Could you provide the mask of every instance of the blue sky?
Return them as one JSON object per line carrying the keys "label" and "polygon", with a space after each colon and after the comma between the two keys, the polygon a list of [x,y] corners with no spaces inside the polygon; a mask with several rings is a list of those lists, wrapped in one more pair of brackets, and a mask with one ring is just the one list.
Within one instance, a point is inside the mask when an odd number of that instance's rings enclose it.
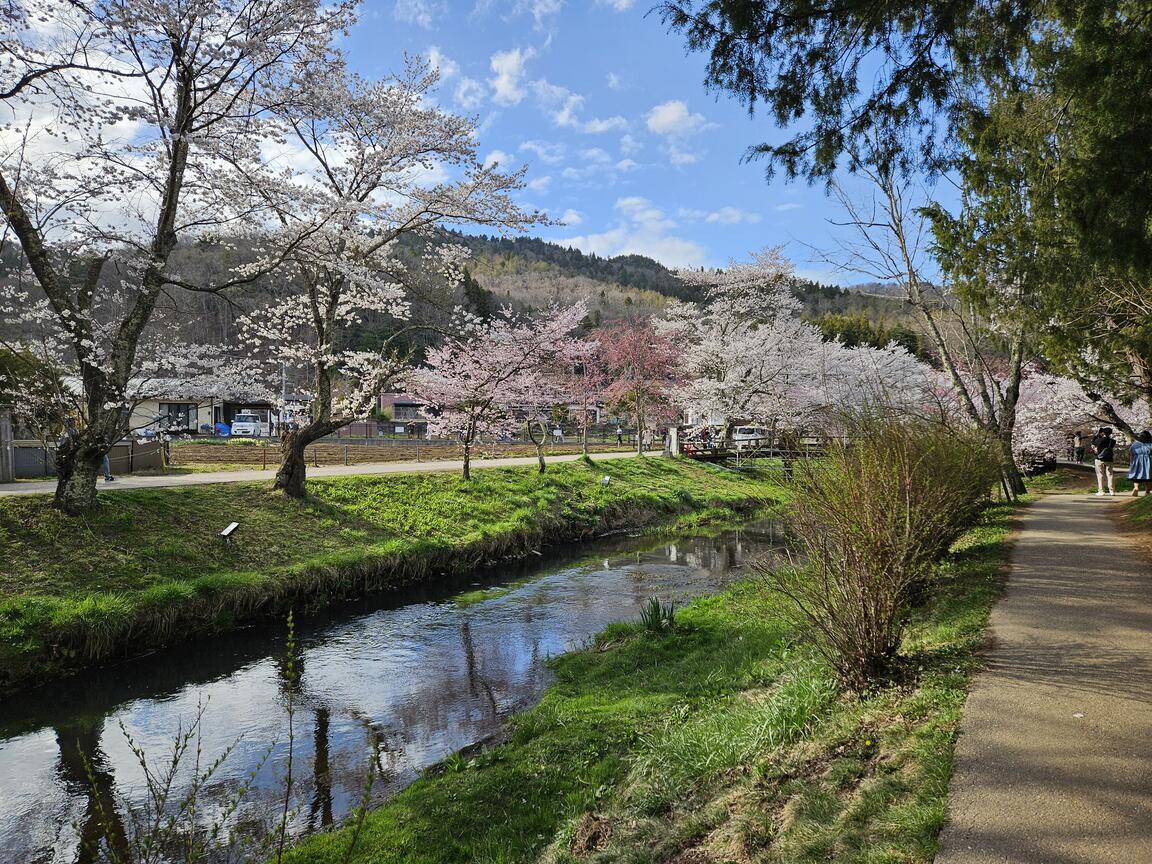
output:
{"label": "blue sky", "polygon": [[648,255],[670,266],[722,265],[767,245],[784,244],[800,272],[843,284],[865,280],[850,274],[837,277],[828,266],[815,262],[807,246],[830,247],[828,219],[840,214],[822,187],[764,181],[763,164],[740,161],[748,145],[783,136],[766,117],[751,118],[730,96],[708,93],[703,86],[704,56],[686,55],[681,38],[667,33],[658,18],[646,15],[651,0],[365,0],[361,22],[346,44],[351,62],[365,75],[376,76],[400,69],[404,51],[430,57],[442,72],[439,100],[446,108],[479,117],[480,155],[508,166],[529,165],[528,184],[520,200],[568,224],[535,230],[539,236],[606,256],[633,252]]}

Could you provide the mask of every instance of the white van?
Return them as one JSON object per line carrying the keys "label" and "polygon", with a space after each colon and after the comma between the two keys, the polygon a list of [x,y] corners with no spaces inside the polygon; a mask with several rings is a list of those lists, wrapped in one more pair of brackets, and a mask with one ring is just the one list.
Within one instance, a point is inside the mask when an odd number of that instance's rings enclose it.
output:
{"label": "white van", "polygon": [[764,427],[754,426],[736,426],[732,433],[732,442],[737,446],[748,446],[769,442],[770,433],[768,429]]}
{"label": "white van", "polygon": [[240,413],[234,417],[231,427],[231,435],[235,437],[263,437],[265,433],[265,426],[260,415],[252,413]]}

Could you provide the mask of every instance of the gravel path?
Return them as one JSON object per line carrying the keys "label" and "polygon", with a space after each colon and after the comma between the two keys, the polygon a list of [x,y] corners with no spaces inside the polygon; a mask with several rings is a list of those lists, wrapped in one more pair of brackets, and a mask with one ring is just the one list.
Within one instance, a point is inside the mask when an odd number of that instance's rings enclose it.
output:
{"label": "gravel path", "polygon": [[1024,510],[1020,534],[1013,550],[1007,593],[992,612],[988,669],[978,675],[968,700],[957,745],[948,820],[935,864],[1136,864],[1152,861],[1152,565],[1116,530],[1124,498],[1050,494]]}
{"label": "gravel path", "polygon": [[[98,489],[102,491],[261,481],[271,482],[276,471],[255,469],[156,476],[121,475],[113,482],[98,481]],[[308,467],[307,474],[309,478],[341,476],[454,471],[462,471],[462,462],[458,460],[376,463],[341,466]],[[0,496],[54,493],[56,484],[55,480],[0,484]],[[534,465],[538,462],[535,456],[472,460],[472,470],[480,470],[487,468]],[[635,453],[597,453],[592,456],[597,461],[608,459],[635,457]],[[545,457],[548,464],[576,461],[582,457],[578,454]],[[647,458],[659,458],[659,454],[650,454]]]}

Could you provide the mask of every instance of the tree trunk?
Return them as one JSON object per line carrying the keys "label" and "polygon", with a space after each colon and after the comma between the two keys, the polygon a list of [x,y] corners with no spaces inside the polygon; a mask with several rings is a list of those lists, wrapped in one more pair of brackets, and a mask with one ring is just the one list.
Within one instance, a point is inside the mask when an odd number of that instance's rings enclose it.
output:
{"label": "tree trunk", "polygon": [[466,482],[470,480],[470,463],[472,442],[470,438],[465,438],[463,445],[463,478]]}
{"label": "tree trunk", "polygon": [[296,430],[288,434],[283,440],[281,446],[281,465],[277,471],[273,488],[283,492],[286,496],[297,499],[303,499],[306,494],[306,469],[305,448],[310,441],[303,434],[305,430]]}
{"label": "tree trunk", "polygon": [[586,458],[588,455],[588,399],[586,395],[583,400],[582,427],[581,432],[582,454]]}
{"label": "tree trunk", "polygon": [[1000,451],[1001,472],[1006,486],[1014,497],[1024,494],[1027,490],[1022,476],[1016,464],[1012,447],[1011,432],[1007,432],[1006,438],[1003,433],[998,436]]}
{"label": "tree trunk", "polygon": [[96,503],[96,489],[97,479],[101,472],[103,453],[87,448],[71,448],[63,447],[57,454],[57,484],[54,501],[54,507],[69,515],[79,515],[93,508]]}
{"label": "tree trunk", "polygon": [[636,394],[637,443],[637,455],[642,456],[644,451],[643,444],[643,434],[644,422],[642,396],[637,389]]}
{"label": "tree trunk", "polygon": [[540,424],[541,432],[541,436],[538,442],[533,432],[533,422],[530,420],[526,422],[526,428],[530,440],[536,447],[538,462],[538,472],[541,474],[545,473],[546,465],[544,454],[544,446],[546,439],[547,431],[543,424]]}

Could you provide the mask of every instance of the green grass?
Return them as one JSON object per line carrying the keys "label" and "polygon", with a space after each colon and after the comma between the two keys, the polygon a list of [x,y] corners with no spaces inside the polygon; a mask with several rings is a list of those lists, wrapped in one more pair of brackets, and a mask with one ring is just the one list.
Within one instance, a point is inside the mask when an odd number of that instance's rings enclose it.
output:
{"label": "green grass", "polygon": [[[855,701],[839,695],[830,672],[788,629],[776,600],[760,580],[751,580],[678,610],[673,631],[649,634],[637,622],[612,625],[589,648],[553,660],[556,680],[539,705],[512,720],[509,743],[469,756],[455,757],[368,816],[353,861],[393,864],[549,862],[729,862],[931,862],[943,822],[954,738],[991,605],[1000,591],[1011,509],[1000,504],[986,511],[980,524],[965,534],[938,568],[932,600],[910,622],[903,650],[908,669],[904,680]],[[292,864],[343,862],[350,835],[344,830],[311,838],[290,853]]]}
{"label": "green grass", "polygon": [[[780,502],[784,493],[763,476],[687,462],[651,458],[557,464],[542,476],[527,468],[481,469],[470,483],[445,473],[312,479],[308,502],[290,501],[262,484],[228,484],[101,492],[98,510],[84,518],[67,517],[49,507],[46,496],[0,498],[0,684],[9,684],[55,667],[73,666],[129,648],[138,649],[256,614],[267,614],[297,603],[392,586],[437,573],[459,571],[563,540],[574,540],[621,527],[643,526],[683,516],[685,527]],[[217,535],[231,520],[241,523],[233,546],[225,545]]]}
{"label": "green grass", "polygon": [[1129,520],[1135,524],[1145,526],[1152,524],[1152,496],[1148,496],[1141,494],[1141,496],[1129,504],[1125,511]]}

